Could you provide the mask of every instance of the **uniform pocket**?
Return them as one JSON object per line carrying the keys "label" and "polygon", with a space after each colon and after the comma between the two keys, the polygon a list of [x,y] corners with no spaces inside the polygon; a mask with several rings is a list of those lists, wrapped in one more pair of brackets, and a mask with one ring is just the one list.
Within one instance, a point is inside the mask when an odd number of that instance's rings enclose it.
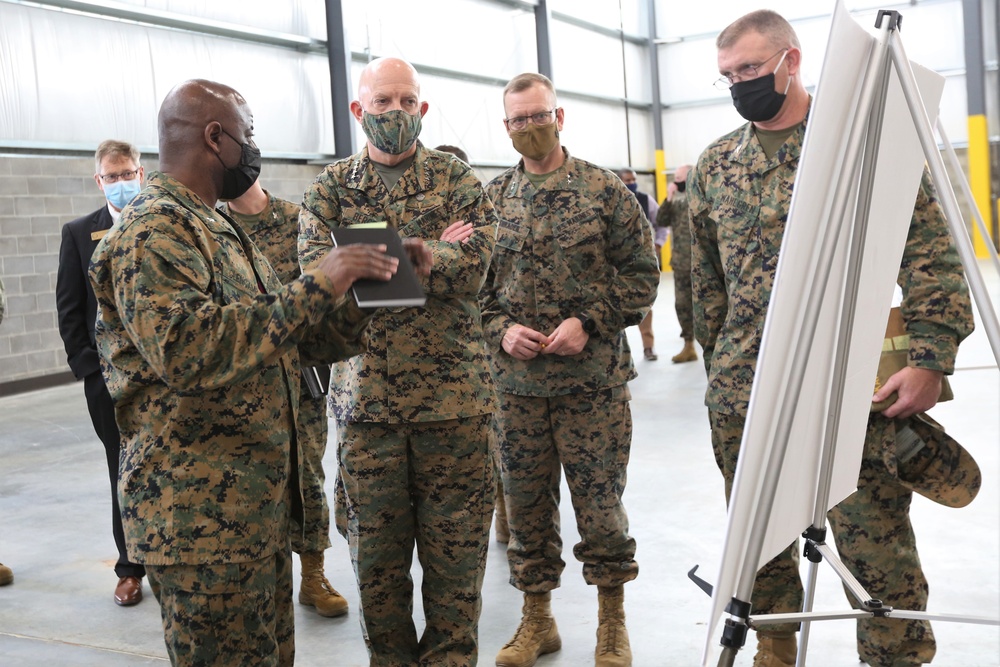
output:
{"label": "uniform pocket", "polygon": [[569,248],[586,243],[599,243],[603,238],[603,225],[595,212],[588,211],[577,215],[556,226],[554,231],[558,244],[564,248]]}
{"label": "uniform pocket", "polygon": [[496,245],[519,253],[523,247],[528,234],[528,227],[519,224],[513,221],[505,219],[501,219],[498,227]]}

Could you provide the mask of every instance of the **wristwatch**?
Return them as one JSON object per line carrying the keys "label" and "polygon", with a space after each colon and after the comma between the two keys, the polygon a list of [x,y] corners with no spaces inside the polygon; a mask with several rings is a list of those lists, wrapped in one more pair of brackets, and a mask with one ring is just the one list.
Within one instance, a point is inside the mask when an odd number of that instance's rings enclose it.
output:
{"label": "wristwatch", "polygon": [[589,335],[593,335],[596,331],[596,324],[588,315],[584,314],[580,314],[575,316],[575,317],[581,321],[582,327],[585,332]]}

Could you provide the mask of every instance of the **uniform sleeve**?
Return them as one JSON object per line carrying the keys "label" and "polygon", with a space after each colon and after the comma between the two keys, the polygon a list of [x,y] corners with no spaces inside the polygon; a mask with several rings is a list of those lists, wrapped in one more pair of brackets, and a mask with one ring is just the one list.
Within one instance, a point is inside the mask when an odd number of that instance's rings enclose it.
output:
{"label": "uniform sleeve", "polygon": [[970,298],[962,266],[948,226],[938,202],[935,189],[925,168],[910,227],[898,278],[903,294],[901,310],[910,339],[909,365],[943,372],[949,374],[953,373],[958,344],[972,332],[974,325]]}
{"label": "uniform sleeve", "polygon": [[475,230],[467,243],[453,243],[431,238],[423,240],[433,254],[433,266],[425,286],[428,293],[445,299],[455,296],[477,299],[486,279],[496,239],[497,219],[495,211],[482,186],[471,170],[453,162],[453,182],[450,186],[449,208],[450,218],[447,224],[460,220],[473,224]]}
{"label": "uniform sleeve", "polygon": [[659,283],[659,272],[650,226],[636,199],[616,178],[611,187],[612,194],[609,201],[610,215],[607,251],[608,262],[614,269],[607,289],[597,299],[586,306],[586,313],[594,322],[598,333],[614,335],[630,326],[638,325],[645,316],[655,299]]}
{"label": "uniform sleeve", "polygon": [[655,223],[657,227],[670,227],[673,221],[672,217],[675,205],[669,200],[665,200],[659,207],[655,219]]}
{"label": "uniform sleeve", "polygon": [[295,348],[309,326],[327,315],[337,300],[331,281],[319,272],[308,272],[272,293],[227,302],[225,278],[217,276],[227,267],[216,267],[193,239],[182,236],[184,225],[164,217],[166,224],[148,226],[145,231],[119,240],[109,251],[111,257],[92,268],[94,284],[111,279],[114,301],[126,333],[156,375],[174,389],[182,391],[204,391],[222,388],[241,381]]}
{"label": "uniform sleeve", "polygon": [[[367,350],[366,333],[372,314],[359,308],[348,294],[339,297],[332,305],[332,313],[311,326],[307,327],[299,344],[300,363],[304,366],[326,365],[345,360]],[[307,274],[315,276],[318,281],[327,282],[327,278],[319,271],[310,270]]]}
{"label": "uniform sleeve", "polygon": [[717,338],[724,324],[728,310],[728,300],[721,258],[718,245],[716,224],[710,215],[710,204],[706,196],[702,160],[688,177],[690,194],[687,198],[689,208],[691,229],[691,272],[695,337],[704,350],[704,360],[706,371],[710,368]]}
{"label": "uniform sleeve", "polygon": [[91,374],[100,371],[100,360],[96,349],[91,343],[89,326],[87,320],[87,267],[82,265],[78,246],[69,226],[64,225],[62,231],[56,287],[56,301],[59,332],[64,344],[68,363],[76,379],[82,379]]}
{"label": "uniform sleeve", "polygon": [[306,191],[303,196],[303,205],[299,214],[298,254],[300,267],[304,270],[316,264],[327,252],[334,247],[331,235],[331,226],[326,221],[340,219],[340,206],[336,195],[326,184],[329,176],[324,172]]}
{"label": "uniform sleeve", "polygon": [[[484,338],[488,343],[498,349],[502,349],[502,339],[507,330],[517,322],[501,307],[496,295],[496,276],[492,260],[488,269],[484,286],[480,293],[480,305]],[[487,198],[492,202],[496,202],[504,190],[504,184],[499,176],[488,184],[485,189]]]}

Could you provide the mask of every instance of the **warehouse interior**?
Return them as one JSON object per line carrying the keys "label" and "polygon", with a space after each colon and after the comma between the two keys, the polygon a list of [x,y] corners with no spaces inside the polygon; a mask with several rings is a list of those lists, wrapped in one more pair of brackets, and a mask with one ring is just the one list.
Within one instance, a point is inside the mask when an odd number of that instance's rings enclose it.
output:
{"label": "warehouse interior", "polygon": [[[110,510],[101,444],[90,425],[83,389],[70,373],[57,324],[55,288],[61,227],[105,203],[93,179],[94,151],[104,138],[124,139],[138,146],[147,175],[158,168],[157,109],[171,87],[191,77],[225,82],[243,93],[254,113],[256,140],[263,153],[262,185],[272,193],[296,203],[324,166],[361,148],[365,136],[348,111],[361,70],[373,58],[392,56],[408,59],[420,73],[422,97],[430,104],[420,139],[426,146],[459,145],[484,183],[519,159],[503,128],[502,86],[520,71],[544,72],[553,80],[567,118],[561,141],[572,154],[610,169],[633,168],[641,189],[662,201],[676,167],[694,163],[710,141],[742,124],[727,91],[717,89],[716,36],[728,23],[757,6],[732,0],[690,4],[656,0],[438,0],[434,3],[325,0],[0,0],[0,270],[7,306],[0,333],[0,562],[14,569],[14,584],[0,588],[0,665],[153,665],[169,663],[155,599],[127,609],[112,603],[114,547],[106,521]],[[643,361],[638,330],[627,331],[640,376],[631,383],[634,434],[626,500],[641,576],[626,588],[626,610],[637,667],[698,665],[706,639],[710,599],[686,577],[692,566],[711,581],[727,525],[723,486],[711,450],[703,364],[670,364],[669,356],[681,345],[673,305],[673,275],[665,266],[653,311],[659,361]],[[989,249],[996,249],[1000,190],[1000,0],[844,1],[857,23],[871,29],[879,9],[903,14],[901,34],[910,58],[945,77],[940,119],[964,173],[951,172],[952,182],[970,181],[975,205],[958,196],[990,298],[1000,304],[1000,279]],[[931,413],[976,458],[982,471],[982,491],[969,508],[949,509],[917,497],[911,510],[935,613],[1000,618],[1000,373],[978,311],[976,331],[961,345],[952,384],[956,398]],[[352,605],[347,617],[327,620],[296,604],[297,664],[345,667],[368,664],[357,613],[357,592],[346,542],[334,533],[326,574]],[[552,602],[564,639],[562,650],[539,660],[539,667],[570,667],[592,662],[597,601],[572,553],[575,534],[565,482],[562,505],[566,569]],[[490,542],[480,628],[480,663],[489,665],[519,620],[521,594],[509,584],[503,544]],[[938,621],[936,666],[1000,666],[1000,629],[994,624]],[[790,20],[804,47],[803,77],[812,91],[819,82],[834,3],[776,0],[767,5]],[[815,622],[807,664],[840,667],[859,664],[852,620]],[[848,608],[839,580],[821,565],[816,610]],[[743,650],[734,664],[751,665],[753,650]],[[324,466],[337,469],[333,439]],[[973,224],[974,210],[984,219],[985,235]]]}

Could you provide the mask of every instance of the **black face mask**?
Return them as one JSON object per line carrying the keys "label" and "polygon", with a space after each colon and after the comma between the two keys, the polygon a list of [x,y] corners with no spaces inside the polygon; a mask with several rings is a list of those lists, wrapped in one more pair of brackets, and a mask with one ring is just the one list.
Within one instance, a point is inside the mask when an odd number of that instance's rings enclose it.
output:
{"label": "black face mask", "polygon": [[775,77],[772,73],[747,81],[743,81],[733,84],[730,89],[731,94],[735,108],[742,117],[751,122],[762,122],[770,120],[778,114],[784,102],[786,95],[775,90]]}
{"label": "black face mask", "polygon": [[675,181],[674,183],[676,188],[679,193],[681,193],[685,192],[686,186],[686,181]]}
{"label": "black face mask", "polygon": [[227,200],[237,199],[249,190],[259,177],[261,169],[261,154],[259,149],[248,143],[241,143],[223,129],[223,133],[241,146],[241,158],[239,164],[232,168],[227,167],[218,153],[216,155],[225,168],[223,187],[219,195],[220,199]]}

